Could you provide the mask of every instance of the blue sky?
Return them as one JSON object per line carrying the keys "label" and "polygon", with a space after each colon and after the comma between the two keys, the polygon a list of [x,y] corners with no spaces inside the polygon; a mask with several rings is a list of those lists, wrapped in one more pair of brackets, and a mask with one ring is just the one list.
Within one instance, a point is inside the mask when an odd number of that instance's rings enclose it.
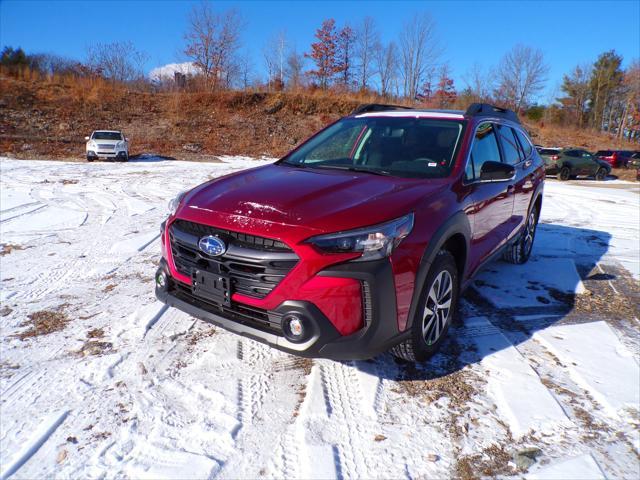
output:
{"label": "blue sky", "polygon": [[[356,25],[366,14],[374,17],[384,40],[396,39],[404,21],[421,12],[430,12],[436,23],[439,37],[444,49],[443,59],[450,64],[458,88],[463,88],[462,75],[476,62],[488,67],[497,63],[502,55],[518,42],[542,49],[550,69],[546,97],[552,96],[565,73],[578,63],[591,62],[603,51],[613,49],[624,56],[625,64],[640,56],[640,1],[456,1],[451,1],[379,2],[353,1],[349,2],[215,1],[216,8],[237,7],[246,22],[243,38],[244,48],[253,54],[256,72],[263,72],[262,49],[268,39],[284,29],[290,45],[295,45],[299,52],[308,51],[314,33],[324,19],[334,17],[338,25],[346,23]],[[22,46],[27,52],[51,52],[82,60],[90,43],[129,40],[149,55],[147,71],[157,66],[186,60],[183,54],[187,14],[195,2],[185,1],[77,1],[0,0],[0,45]]]}

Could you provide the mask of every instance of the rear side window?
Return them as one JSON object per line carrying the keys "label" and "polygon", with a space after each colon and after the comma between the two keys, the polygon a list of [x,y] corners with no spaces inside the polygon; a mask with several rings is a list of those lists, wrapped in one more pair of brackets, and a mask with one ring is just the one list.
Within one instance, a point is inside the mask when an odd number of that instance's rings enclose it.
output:
{"label": "rear side window", "polygon": [[527,158],[531,153],[533,148],[530,142],[526,136],[520,131],[519,130],[515,130],[516,134],[524,153],[525,158]]}
{"label": "rear side window", "polygon": [[558,155],[560,151],[557,149],[540,149],[539,152],[540,155]]}
{"label": "rear side window", "polygon": [[520,150],[512,129],[503,125],[499,125],[498,128],[500,134],[500,138],[503,149],[504,157],[504,161],[509,164],[514,165],[518,163],[522,160]]}
{"label": "rear side window", "polygon": [[479,125],[477,130],[475,136],[469,162],[466,169],[465,174],[467,180],[472,180],[479,179],[482,166],[486,161],[501,161],[500,152],[498,146],[495,128],[491,123],[487,122]]}

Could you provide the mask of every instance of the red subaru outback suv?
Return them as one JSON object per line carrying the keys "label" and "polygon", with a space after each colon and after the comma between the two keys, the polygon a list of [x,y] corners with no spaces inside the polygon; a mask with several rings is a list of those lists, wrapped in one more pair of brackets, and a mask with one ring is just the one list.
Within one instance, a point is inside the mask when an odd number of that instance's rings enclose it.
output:
{"label": "red subaru outback suv", "polygon": [[513,112],[484,104],[473,104],[466,112],[417,110],[384,105],[367,105],[322,130],[277,162],[209,181],[179,196],[170,203],[170,216],[162,226],[162,258],[156,277],[156,295],[162,302],[226,329],[298,355],[339,359],[369,358],[387,350],[408,361],[424,361],[440,347],[450,324],[461,292],[483,264],[500,255],[515,263],[526,263],[531,251],[542,201],[545,166]]}

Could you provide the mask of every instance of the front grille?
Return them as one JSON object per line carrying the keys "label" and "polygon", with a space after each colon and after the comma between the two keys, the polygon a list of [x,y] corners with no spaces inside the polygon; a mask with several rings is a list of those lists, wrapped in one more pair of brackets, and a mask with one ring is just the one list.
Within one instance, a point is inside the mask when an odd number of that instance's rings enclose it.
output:
{"label": "front grille", "polygon": [[232,302],[229,307],[198,297],[194,296],[189,286],[175,281],[171,293],[176,297],[208,312],[219,315],[227,319],[264,331],[278,335],[282,335],[281,320],[281,315],[270,313],[262,309]]}
{"label": "front grille", "polygon": [[[176,268],[181,274],[192,277],[195,270],[202,270],[212,273],[229,277],[231,286],[231,293],[237,293],[259,299],[263,298],[270,293],[291,270],[297,263],[299,259],[294,252],[285,252],[267,251],[255,248],[244,248],[246,235],[239,241],[234,236],[235,232],[229,235],[219,235],[223,240],[229,241],[226,253],[218,257],[212,257],[200,251],[198,247],[198,243],[201,236],[215,234],[216,229],[198,224],[176,220],[170,227],[169,231],[172,257]],[[183,230],[185,224],[199,227],[191,227],[191,231]],[[203,232],[197,235],[192,233],[197,228]]]}
{"label": "front grille", "polygon": [[233,244],[238,246],[260,250],[284,252],[292,252],[292,249],[282,242],[277,240],[220,229],[207,225],[190,222],[185,220],[178,219],[172,224],[177,228],[184,232],[201,237],[209,235],[215,235],[221,238],[228,244]]}
{"label": "front grille", "polygon": [[111,144],[98,144],[98,148],[104,150],[113,150],[115,149],[115,145]]}

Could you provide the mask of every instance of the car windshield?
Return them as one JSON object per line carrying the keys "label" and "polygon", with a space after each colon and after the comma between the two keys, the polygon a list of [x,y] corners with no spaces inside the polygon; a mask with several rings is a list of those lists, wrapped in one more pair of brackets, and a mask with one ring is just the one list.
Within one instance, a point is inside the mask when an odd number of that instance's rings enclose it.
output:
{"label": "car windshield", "polygon": [[373,117],[348,118],[340,121],[321,132],[281,160],[283,164],[301,167],[339,169],[368,172],[373,174],[420,178],[442,178],[450,173],[460,143],[465,122],[461,120],[439,120],[441,119],[371,116]]}
{"label": "car windshield", "polygon": [[97,140],[122,140],[122,136],[120,132],[98,131],[99,132],[94,132],[92,139]]}

